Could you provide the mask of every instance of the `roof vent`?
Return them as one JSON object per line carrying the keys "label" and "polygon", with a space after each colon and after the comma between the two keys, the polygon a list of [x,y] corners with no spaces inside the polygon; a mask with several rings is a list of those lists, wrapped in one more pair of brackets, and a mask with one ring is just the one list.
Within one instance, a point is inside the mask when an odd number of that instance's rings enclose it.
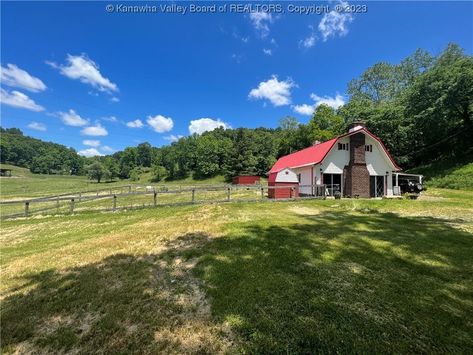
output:
{"label": "roof vent", "polygon": [[349,133],[365,128],[365,126],[364,122],[360,121],[355,121],[350,124],[349,125]]}
{"label": "roof vent", "polygon": [[317,145],[321,143],[319,140],[315,140],[313,144],[313,146]]}

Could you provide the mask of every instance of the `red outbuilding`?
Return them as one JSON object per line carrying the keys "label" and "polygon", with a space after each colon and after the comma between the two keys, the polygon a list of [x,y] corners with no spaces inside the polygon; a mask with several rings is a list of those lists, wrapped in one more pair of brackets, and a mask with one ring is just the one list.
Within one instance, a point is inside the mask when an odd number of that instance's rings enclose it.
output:
{"label": "red outbuilding", "polygon": [[247,185],[256,184],[260,182],[260,177],[258,176],[242,175],[237,176],[233,177],[232,182],[235,185]]}
{"label": "red outbuilding", "polygon": [[289,168],[285,168],[276,172],[270,172],[268,180],[268,197],[275,199],[293,198],[299,196],[299,183],[297,174]]}

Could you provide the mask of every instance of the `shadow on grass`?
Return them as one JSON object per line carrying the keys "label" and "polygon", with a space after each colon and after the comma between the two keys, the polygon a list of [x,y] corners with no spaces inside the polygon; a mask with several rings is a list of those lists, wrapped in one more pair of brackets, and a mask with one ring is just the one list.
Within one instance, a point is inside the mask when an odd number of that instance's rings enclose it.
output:
{"label": "shadow on grass", "polygon": [[213,353],[225,351],[230,341],[223,336],[224,331],[211,321],[209,306],[201,290],[199,281],[192,276],[195,260],[183,260],[178,254],[191,246],[193,250],[198,250],[200,242],[205,241],[205,236],[190,234],[166,245],[166,249],[162,254],[137,256],[122,254],[107,257],[103,261],[62,271],[50,270],[21,277],[22,285],[2,302],[2,324],[1,331],[3,352],[36,353],[78,352],[83,353],[171,353]]}
{"label": "shadow on grass", "polygon": [[25,348],[89,352],[168,352],[213,353],[228,350],[232,337],[226,330],[229,326],[235,333],[239,350],[250,353],[433,353],[468,353],[473,347],[472,235],[450,227],[445,221],[431,218],[411,218],[379,213],[362,214],[338,212],[325,214],[300,216],[297,223],[276,224],[267,220],[227,226],[228,232],[224,237],[212,238],[202,234],[189,234],[178,238],[161,254],[144,256],[118,255],[106,258],[102,262],[60,272],[50,271],[26,276],[24,286],[33,288],[25,295],[20,292],[5,299],[2,305],[2,345],[4,349]]}

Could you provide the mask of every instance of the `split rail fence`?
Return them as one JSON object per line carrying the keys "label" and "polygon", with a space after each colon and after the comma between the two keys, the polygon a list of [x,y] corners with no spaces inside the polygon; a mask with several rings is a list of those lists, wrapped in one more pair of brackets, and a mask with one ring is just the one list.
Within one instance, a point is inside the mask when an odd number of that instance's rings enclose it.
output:
{"label": "split rail fence", "polygon": [[[276,201],[286,200],[324,198],[328,195],[326,185],[299,185],[300,189],[309,187],[313,193],[309,195],[298,196],[295,186],[242,185],[211,185],[194,187],[138,186],[127,185],[108,189],[94,190],[28,199],[4,201],[0,201],[0,211],[2,219],[25,217],[36,215],[67,214],[89,211],[113,211],[152,207],[208,203],[239,202]],[[276,200],[267,198],[270,189],[289,189],[289,198]]]}

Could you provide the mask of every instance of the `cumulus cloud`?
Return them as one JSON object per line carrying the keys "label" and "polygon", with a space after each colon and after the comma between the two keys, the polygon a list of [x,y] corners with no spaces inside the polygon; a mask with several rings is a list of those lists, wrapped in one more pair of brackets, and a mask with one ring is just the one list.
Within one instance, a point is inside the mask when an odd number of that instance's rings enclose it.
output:
{"label": "cumulus cloud", "polygon": [[299,47],[302,48],[307,49],[311,48],[316,45],[315,44],[317,40],[317,37],[315,33],[314,34],[314,30],[313,26],[309,26],[309,28],[311,31],[309,35],[304,39],[299,41]]}
{"label": "cumulus cloud", "polygon": [[345,98],[341,95],[337,93],[335,97],[326,96],[322,97],[312,93],[310,96],[314,103],[315,104],[306,104],[296,105],[292,106],[293,110],[301,115],[305,115],[309,116],[313,114],[316,108],[321,105],[324,104],[334,109],[337,109],[345,104]]}
{"label": "cumulus cloud", "polygon": [[306,115],[309,116],[313,114],[315,109],[315,106],[313,105],[304,104],[300,105],[297,105],[293,106],[293,110],[298,113],[302,115]]}
{"label": "cumulus cloud", "polygon": [[147,122],[148,124],[155,132],[162,133],[171,131],[173,127],[173,121],[170,117],[166,117],[161,115],[160,115],[153,116],[148,116]]}
{"label": "cumulus cloud", "polygon": [[80,131],[82,135],[93,136],[106,136],[108,135],[108,131],[102,126],[101,127],[100,123],[95,124],[97,125],[86,127]]}
{"label": "cumulus cloud", "polygon": [[320,106],[318,105],[324,104],[335,109],[337,109],[345,104],[345,99],[342,95],[338,94],[334,97],[327,96],[321,97],[317,95],[312,93],[310,96],[315,102],[315,107]]}
{"label": "cumulus cloud", "polygon": [[30,129],[40,131],[46,131],[47,129],[46,125],[45,125],[42,123],[37,122],[33,121],[34,122],[31,122],[26,126]]}
{"label": "cumulus cloud", "polygon": [[177,135],[177,136],[172,134],[170,135],[164,137],[162,137],[166,140],[170,142],[175,142],[179,140],[179,139],[183,137],[182,135]]}
{"label": "cumulus cloud", "polygon": [[110,101],[115,102],[119,102],[120,100],[120,99],[116,97],[112,97],[110,100]]}
{"label": "cumulus cloud", "polygon": [[144,125],[141,120],[137,119],[136,120],[127,122],[126,125],[127,127],[132,128],[142,128]]}
{"label": "cumulus cloud", "polygon": [[26,95],[18,91],[9,92],[3,89],[0,89],[0,103],[13,107],[26,109],[32,111],[38,112],[46,110],[42,106],[37,104],[30,98]]}
{"label": "cumulus cloud", "polygon": [[95,148],[89,148],[82,150],[78,151],[78,154],[86,157],[101,156],[103,156],[104,155]]}
{"label": "cumulus cloud", "polygon": [[260,35],[263,38],[267,37],[270,32],[270,30],[269,26],[274,20],[274,19],[271,13],[262,11],[256,11],[251,13],[250,13],[249,17],[252,24],[255,29]]}
{"label": "cumulus cloud", "polygon": [[251,90],[249,94],[249,98],[256,99],[266,99],[270,101],[274,106],[280,106],[287,105],[291,103],[291,89],[297,85],[289,78],[284,81],[279,81],[277,76],[273,75],[270,79],[264,82],[260,82],[257,88]]}
{"label": "cumulus cloud", "polygon": [[38,92],[46,90],[46,86],[40,79],[30,75],[28,72],[19,68],[13,64],[7,64],[7,67],[0,66],[0,79],[3,85],[19,88],[34,92]]}
{"label": "cumulus cloud", "polygon": [[194,134],[195,133],[200,135],[201,134],[207,131],[211,131],[219,127],[226,129],[230,128],[229,124],[224,122],[219,119],[215,120],[211,118],[201,118],[199,119],[190,121],[189,130],[190,134]]}
{"label": "cumulus cloud", "polygon": [[83,140],[82,143],[87,146],[94,147],[96,148],[100,146],[100,140]]}
{"label": "cumulus cloud", "polygon": [[101,91],[112,92],[117,92],[118,88],[116,84],[111,81],[100,73],[98,65],[84,54],[78,56],[68,55],[66,59],[67,63],[65,65],[57,64],[53,62],[46,62],[52,67],[59,70],[61,74],[71,79],[78,80],[82,82],[88,84]]}
{"label": "cumulus cloud", "polygon": [[109,153],[111,153],[115,151],[112,147],[105,145],[106,146],[102,146],[101,149],[103,151]]}
{"label": "cumulus cloud", "polygon": [[[346,35],[348,32],[348,24],[353,21],[353,15],[349,12],[339,12],[332,10],[324,15],[318,26],[319,31],[322,35],[324,42],[328,40],[329,38],[339,36],[341,37]],[[344,7],[348,5],[348,3],[340,0],[340,5]]]}
{"label": "cumulus cloud", "polygon": [[105,121],[112,122],[116,122],[119,120],[114,116],[108,116],[100,118]]}
{"label": "cumulus cloud", "polygon": [[263,48],[263,52],[265,55],[272,56],[272,49],[269,49]]}
{"label": "cumulus cloud", "polygon": [[67,112],[58,112],[59,116],[63,122],[65,124],[69,126],[79,127],[87,125],[89,122],[88,120],[83,118],[72,109],[71,109]]}

